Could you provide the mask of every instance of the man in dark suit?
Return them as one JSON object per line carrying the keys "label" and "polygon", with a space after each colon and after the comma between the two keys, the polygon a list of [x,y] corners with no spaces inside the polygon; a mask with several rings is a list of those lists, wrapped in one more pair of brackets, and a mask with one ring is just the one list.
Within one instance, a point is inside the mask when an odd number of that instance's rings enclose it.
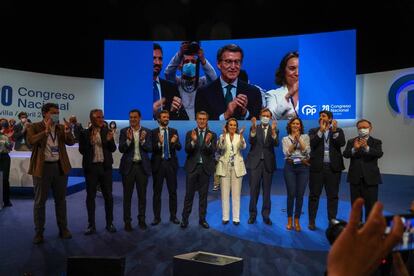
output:
{"label": "man in dark suit", "polygon": [[159,113],[158,121],[160,126],[151,131],[153,151],[151,161],[153,176],[153,203],[154,221],[150,224],[155,225],[161,223],[161,196],[164,179],[166,180],[169,196],[170,221],[176,224],[180,223],[176,216],[177,208],[177,178],[178,162],[176,154],[176,151],[182,150],[177,130],[173,128],[168,127],[169,121],[169,113],[166,109]]}
{"label": "man in dark suit", "polygon": [[112,153],[117,149],[113,137],[114,133],[104,126],[103,111],[99,109],[94,109],[90,111],[90,119],[92,126],[81,133],[79,141],[79,151],[83,156],[82,164],[86,181],[86,190],[87,194],[86,203],[88,214],[88,226],[85,235],[89,235],[96,232],[95,221],[95,201],[98,183],[100,186],[105,203],[106,223],[106,230],[111,233],[117,232],[113,224],[113,210],[112,181],[112,168],[113,160]]}
{"label": "man in dark suit", "polygon": [[75,115],[71,115],[69,118],[70,127],[71,131],[75,138],[75,142],[79,143],[79,138],[81,133],[84,129],[82,125],[82,124],[77,122],[77,119]]}
{"label": "man in dark suit", "polygon": [[370,135],[372,128],[371,122],[365,119],[362,119],[357,122],[356,126],[358,130],[358,136],[349,140],[343,153],[343,157],[351,159],[347,180],[350,184],[351,198],[352,205],[358,197],[363,197],[365,204],[365,219],[367,220],[369,214],[374,204],[378,199],[378,184],[382,183],[380,172],[378,165],[378,159],[383,156],[382,145],[381,140],[375,138]]}
{"label": "man in dark suit", "polygon": [[14,149],[17,151],[30,151],[32,147],[27,141],[27,131],[29,124],[30,126],[30,121],[26,112],[20,112],[18,115],[20,122],[14,125],[13,130],[13,138],[15,142]]}
{"label": "man in dark suit", "polygon": [[138,224],[141,229],[145,230],[147,227],[145,220],[146,204],[146,195],[148,178],[151,174],[151,165],[148,153],[152,151],[152,143],[150,130],[140,125],[141,113],[139,110],[135,109],[129,112],[129,118],[130,126],[122,129],[120,133],[119,146],[119,151],[123,154],[121,160],[119,170],[122,176],[124,202],[123,203],[125,229],[127,232],[132,231],[131,220],[131,200],[134,188],[136,186],[138,197]]}
{"label": "man in dark suit", "polygon": [[211,83],[201,88],[197,91],[195,103],[195,112],[206,111],[209,115],[210,120],[226,120],[233,117],[239,120],[249,119],[253,117],[259,117],[262,106],[262,99],[261,94],[258,88],[247,83],[239,79],[240,70],[243,59],[243,50],[238,46],[234,44],[229,44],[219,49],[217,56],[217,65],[221,73],[220,77]]}
{"label": "man in dark suit", "polygon": [[159,75],[162,69],[163,59],[163,54],[162,49],[160,45],[154,42],[153,47],[153,114],[154,118],[157,118],[157,114],[162,110],[168,110],[170,113],[170,118],[173,120],[188,120],[189,118],[183,106],[176,84],[159,78]]}
{"label": "man in dark suit", "polygon": [[311,150],[310,155],[309,203],[308,207],[309,213],[309,223],[308,227],[311,231],[316,229],[315,221],[319,203],[319,199],[323,187],[325,187],[327,201],[328,221],[336,218],[338,206],[338,196],[341,173],[344,168],[343,159],[341,149],[345,144],[345,138],[343,130],[337,126],[337,120],[333,120],[333,115],[331,111],[324,111],[319,112],[319,127],[310,129],[309,133]]}
{"label": "man in dark suit", "polygon": [[199,195],[199,224],[204,228],[208,229],[209,225],[206,220],[207,202],[208,189],[210,176],[214,174],[215,168],[215,164],[214,155],[216,147],[216,142],[217,138],[216,134],[208,129],[208,114],[203,111],[196,113],[197,128],[187,132],[186,136],[185,149],[187,156],[185,164],[185,170],[187,174],[186,183],[186,192],[182,217],[181,227],[185,229],[188,225],[188,219],[191,212],[195,191],[198,191]]}
{"label": "man in dark suit", "polygon": [[272,222],[269,217],[271,209],[271,189],[272,175],[276,168],[276,164],[274,148],[278,146],[278,139],[279,131],[277,128],[277,123],[274,119],[271,126],[269,123],[272,115],[269,109],[265,108],[261,112],[260,118],[261,122],[258,126],[256,123],[256,117],[251,118],[252,124],[249,135],[249,141],[251,145],[247,158],[247,167],[250,171],[250,179],[249,177],[250,191],[249,218],[248,223],[251,224],[255,223],[257,215],[257,203],[261,185],[263,189],[263,199],[262,212],[263,221],[268,225],[272,225]]}

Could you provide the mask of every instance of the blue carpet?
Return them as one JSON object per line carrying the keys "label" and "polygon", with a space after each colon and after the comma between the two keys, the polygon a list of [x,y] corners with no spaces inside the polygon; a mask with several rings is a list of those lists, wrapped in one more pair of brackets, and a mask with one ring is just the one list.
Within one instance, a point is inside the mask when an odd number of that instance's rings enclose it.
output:
{"label": "blue carpet", "polygon": [[[86,194],[85,189],[67,196],[68,225],[73,235],[73,240],[59,240],[55,217],[53,199],[48,199],[46,207],[46,218],[45,243],[39,246],[33,245],[33,200],[14,196],[12,199],[13,207],[0,210],[0,276],[19,276],[28,271],[35,276],[52,275],[62,275],[66,268],[66,257],[71,256],[109,256],[126,257],[126,275],[172,275],[172,260],[175,255],[201,250],[220,254],[240,257],[244,259],[244,276],[253,275],[323,275],[326,265],[327,243],[324,237],[324,230],[326,226],[326,203],[324,193],[321,198],[318,215],[318,230],[312,233],[306,229],[307,223],[307,206],[304,202],[304,214],[301,220],[303,232],[299,233],[286,231],[284,227],[286,223],[286,213],[282,212],[286,202],[285,196],[286,192],[282,173],[279,169],[274,175],[272,187],[272,208],[271,217],[273,224],[270,228],[258,217],[257,224],[247,226],[247,203],[249,191],[248,177],[243,181],[242,194],[242,220],[239,228],[230,224],[224,230],[221,224],[220,192],[208,192],[208,221],[212,227],[207,230],[198,226],[198,196],[196,195],[188,229],[184,230],[168,222],[168,193],[165,184],[162,196],[162,223],[145,231],[137,229],[137,199],[135,191],[132,202],[133,232],[129,233],[123,230],[122,209],[122,184],[115,181],[113,186],[114,202],[114,223],[119,232],[111,235],[104,230],[105,220],[103,198],[99,195],[96,200],[96,212],[97,234],[92,236],[83,236],[87,223],[86,208],[85,204]],[[379,190],[379,198],[385,204],[385,209],[394,213],[405,212],[414,196],[413,176],[383,176],[384,183]],[[339,214],[343,218],[348,219],[349,201],[349,187],[343,174],[339,196],[341,201]],[[180,219],[185,193],[185,174],[181,168],[178,173],[178,216]],[[150,177],[147,194],[147,224],[153,219],[152,206],[152,181]],[[257,205],[260,211],[261,202]],[[318,238],[321,242],[316,246]]]}

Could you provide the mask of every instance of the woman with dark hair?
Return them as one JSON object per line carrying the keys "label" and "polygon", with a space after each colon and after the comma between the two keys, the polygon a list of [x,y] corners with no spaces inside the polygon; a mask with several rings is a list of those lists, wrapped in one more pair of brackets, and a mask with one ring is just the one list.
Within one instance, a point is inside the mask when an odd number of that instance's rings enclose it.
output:
{"label": "woman with dark hair", "polygon": [[226,225],[229,221],[229,216],[230,210],[229,205],[230,191],[232,194],[232,207],[233,225],[239,225],[240,221],[240,197],[242,181],[243,176],[247,173],[241,151],[246,148],[246,143],[243,137],[244,127],[238,132],[238,121],[234,118],[228,119],[221,135],[218,141],[218,147],[221,151],[219,160],[216,169],[216,174],[221,177],[221,181],[222,213],[222,223]]}
{"label": "woman with dark hair", "polygon": [[[299,221],[302,210],[303,198],[309,178],[309,166],[310,142],[309,136],[304,133],[304,128],[301,119],[297,118],[292,118],[287,125],[287,131],[288,135],[282,139],[283,151],[285,158],[284,176],[287,190],[287,208],[288,222],[286,226],[287,230],[292,230],[293,228],[297,231],[301,231]],[[294,206],[295,204],[294,225],[292,219]]]}
{"label": "woman with dark hair", "polygon": [[5,134],[9,126],[7,119],[1,118],[0,121],[0,172],[2,172],[3,180],[3,195],[4,207],[8,207],[12,206],[10,199],[10,191],[9,176],[11,160],[9,154],[13,147],[13,144],[10,139],[9,135]]}
{"label": "woman with dark hair", "polygon": [[114,135],[114,139],[117,144],[119,143],[119,135],[117,131],[117,125],[115,121],[111,121],[109,124],[109,130],[111,130],[112,131]]}
{"label": "woman with dark hair", "polygon": [[298,117],[299,103],[298,93],[299,83],[298,75],[299,73],[299,56],[298,52],[290,52],[284,56],[280,63],[279,67],[276,72],[276,84],[280,86],[279,88],[266,92],[266,107],[271,111],[273,119],[290,119]]}

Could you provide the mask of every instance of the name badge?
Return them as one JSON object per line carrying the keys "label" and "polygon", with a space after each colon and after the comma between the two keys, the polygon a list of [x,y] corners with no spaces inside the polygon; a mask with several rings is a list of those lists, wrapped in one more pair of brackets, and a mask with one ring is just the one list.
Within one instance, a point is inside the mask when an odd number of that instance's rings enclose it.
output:
{"label": "name badge", "polygon": [[52,156],[58,156],[59,154],[59,150],[58,146],[52,146],[51,149]]}

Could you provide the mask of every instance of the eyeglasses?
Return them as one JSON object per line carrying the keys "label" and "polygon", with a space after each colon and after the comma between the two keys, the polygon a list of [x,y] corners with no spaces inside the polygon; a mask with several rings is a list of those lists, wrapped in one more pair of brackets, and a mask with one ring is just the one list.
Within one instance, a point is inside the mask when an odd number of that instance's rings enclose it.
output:
{"label": "eyeglasses", "polygon": [[236,66],[240,66],[242,61],[241,60],[237,60],[225,59],[226,60],[222,60],[224,64],[224,65],[229,66],[233,64]]}

